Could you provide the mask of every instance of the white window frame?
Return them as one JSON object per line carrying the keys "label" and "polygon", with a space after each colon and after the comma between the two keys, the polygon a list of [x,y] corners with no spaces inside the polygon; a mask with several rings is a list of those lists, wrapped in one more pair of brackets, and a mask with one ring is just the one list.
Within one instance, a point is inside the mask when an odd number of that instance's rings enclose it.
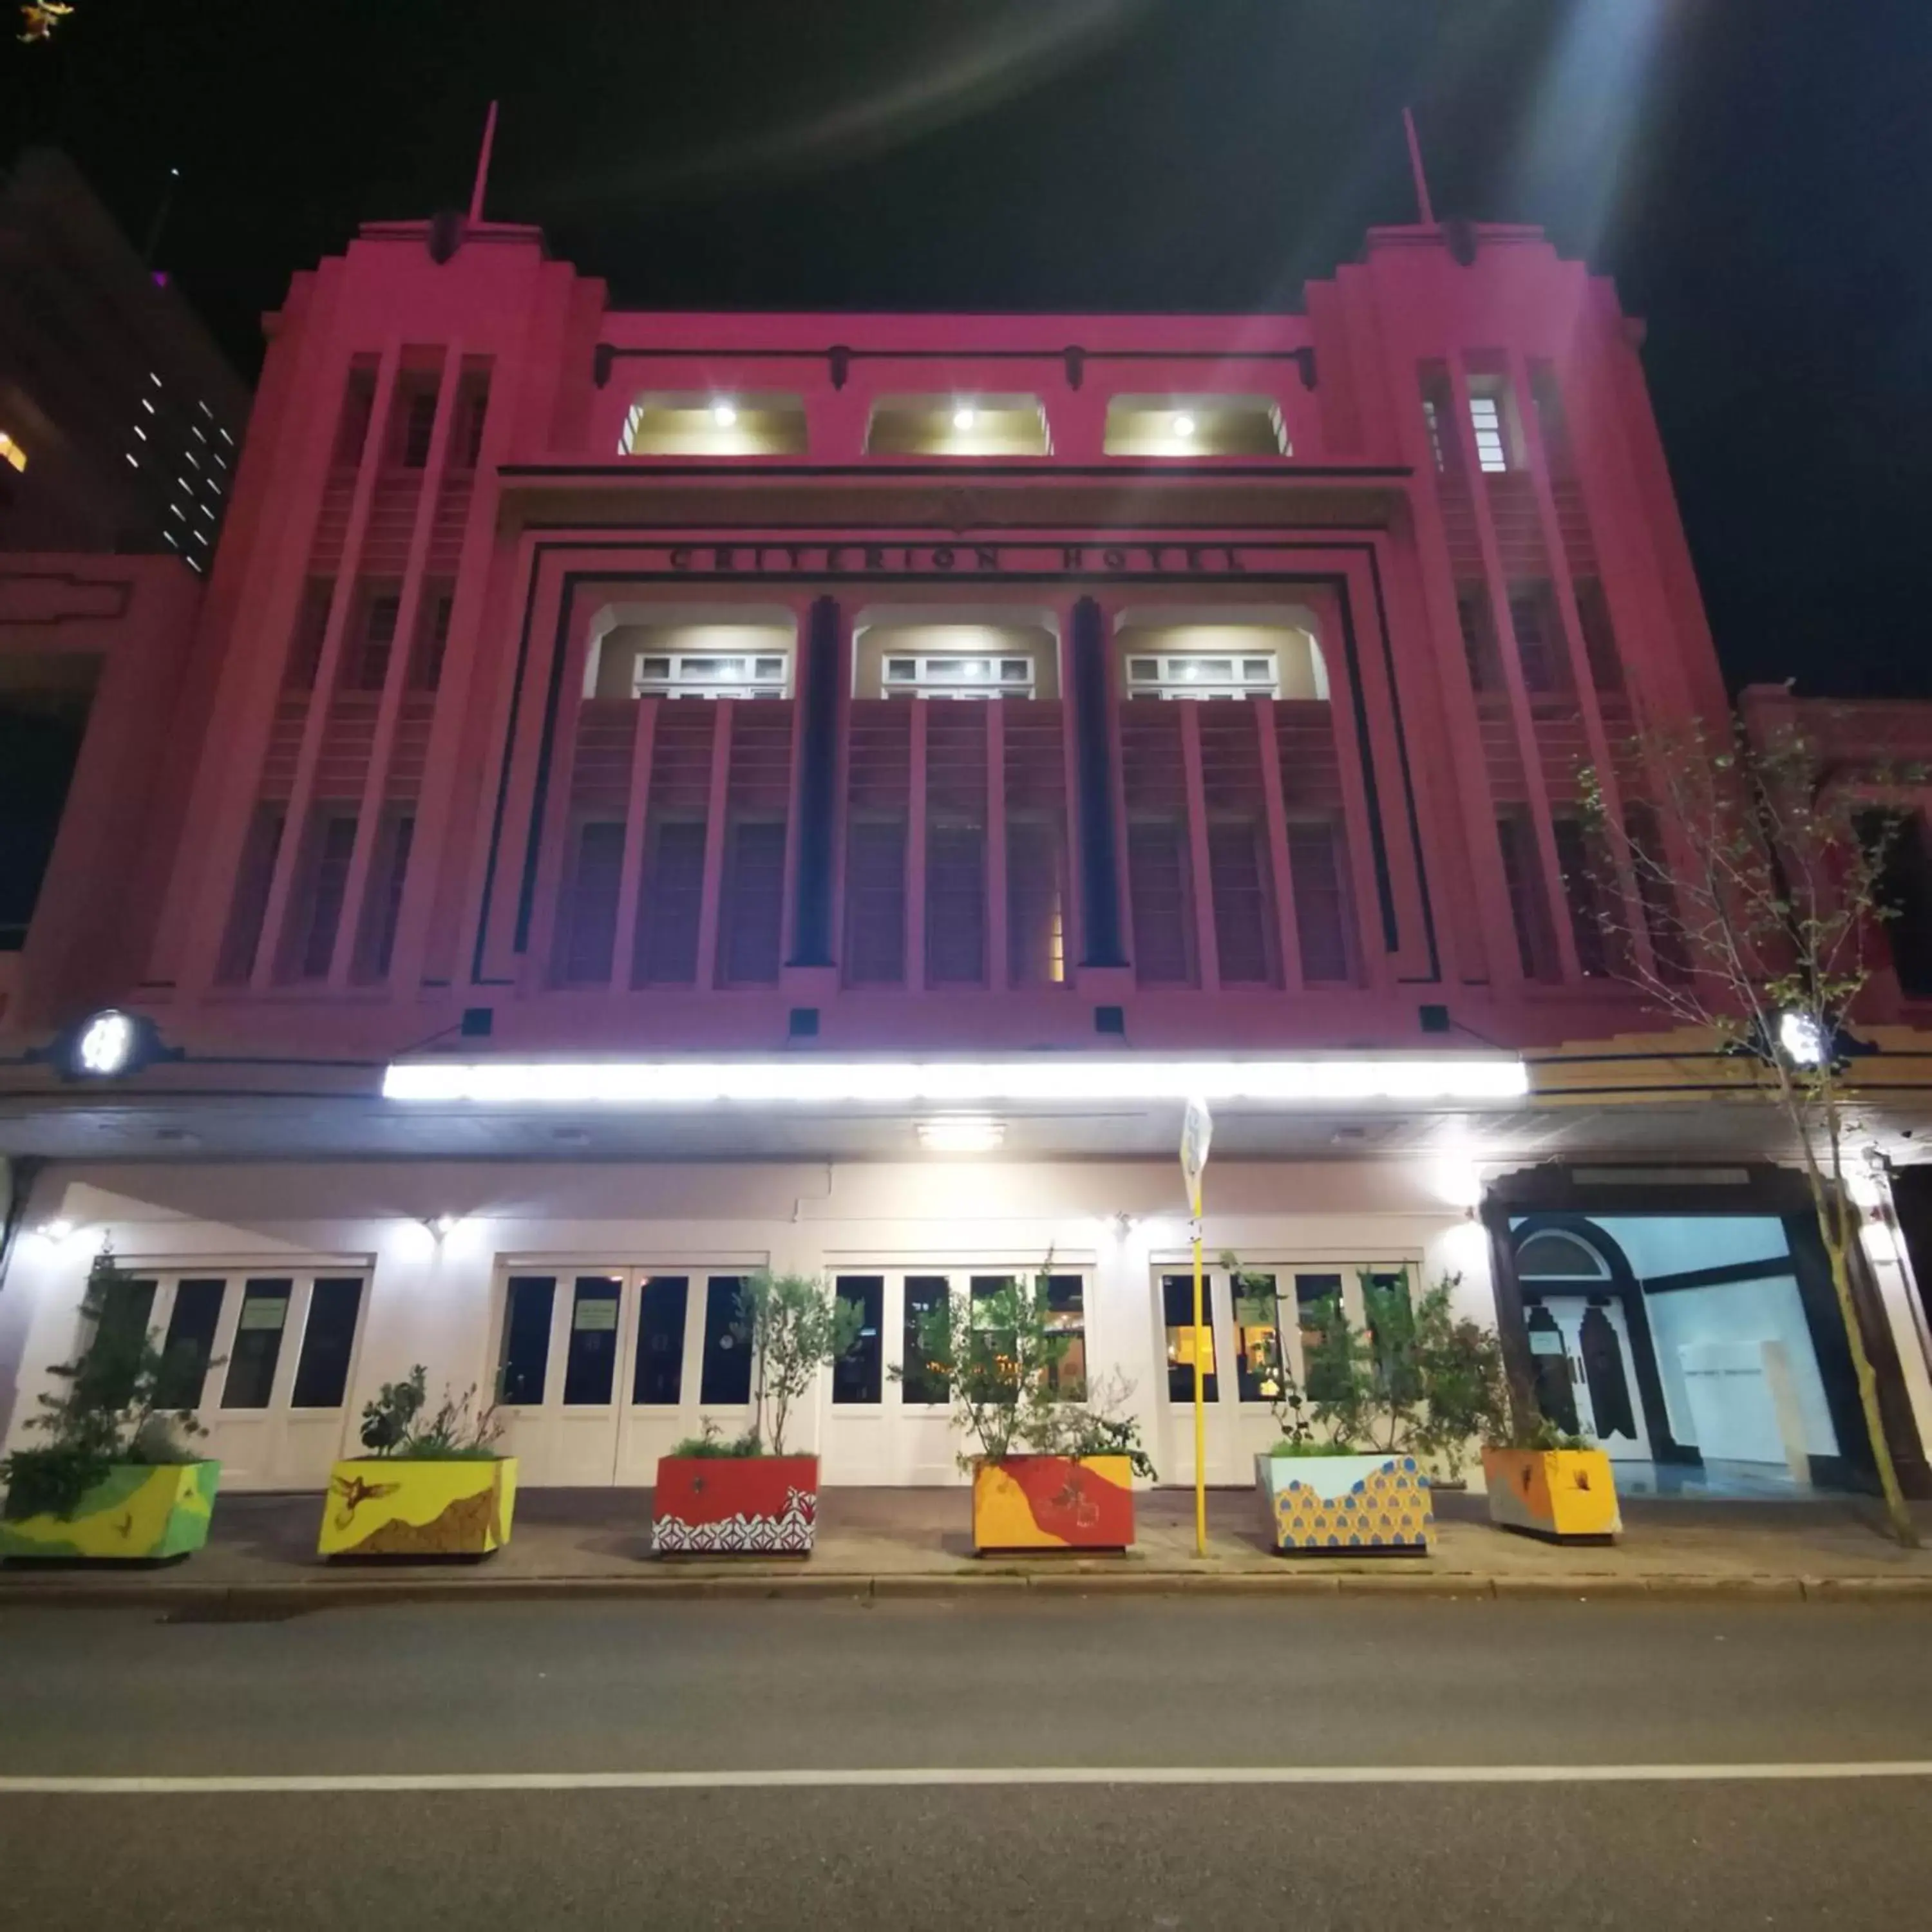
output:
{"label": "white window frame", "polygon": [[[1032,699],[1036,693],[1037,665],[1031,653],[991,651],[982,652],[886,652],[880,659],[880,697],[986,700],[996,698]],[[967,666],[991,667],[989,674],[974,677],[958,674]],[[894,676],[896,666],[910,666],[909,676]],[[1016,668],[1022,675],[1008,676]]]}
{"label": "white window frame", "polygon": [[[1280,657],[1275,652],[1187,651],[1184,652],[1130,652],[1126,658],[1126,694],[1129,697],[1176,700],[1279,697],[1281,679]],[[1231,668],[1225,676],[1201,676],[1198,667],[1224,663]],[[1266,674],[1250,676],[1248,673],[1258,665]]]}
{"label": "white window frame", "polygon": [[1480,470],[1486,474],[1506,473],[1511,469],[1509,448],[1509,428],[1505,416],[1502,396],[1472,391],[1469,398],[1470,418]]}
{"label": "white window frame", "polygon": [[[712,651],[638,650],[633,664],[632,682],[632,698],[736,699],[786,698],[790,692],[791,651],[788,648],[742,653]],[[664,664],[663,673],[647,672],[646,665]],[[725,674],[717,668],[725,664],[741,668]]]}

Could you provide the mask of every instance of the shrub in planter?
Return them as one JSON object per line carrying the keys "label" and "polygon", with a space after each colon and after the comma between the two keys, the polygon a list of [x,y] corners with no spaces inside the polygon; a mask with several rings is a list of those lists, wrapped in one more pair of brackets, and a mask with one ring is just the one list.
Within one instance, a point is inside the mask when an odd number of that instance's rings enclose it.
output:
{"label": "shrub in planter", "polygon": [[[1132,1389],[1121,1378],[1090,1388],[1068,1361],[1072,1339],[1058,1326],[1047,1290],[1049,1265],[1030,1284],[1009,1280],[994,1292],[934,1306],[923,1316],[914,1334],[923,1376],[944,1376],[951,1393],[954,1426],[978,1445],[959,1454],[958,1466],[973,1477],[972,1522],[974,1550],[1125,1550],[1134,1541],[1132,1478],[1155,1474],[1133,1420],[1120,1414]],[[905,1364],[890,1368],[895,1380],[905,1379]]]}
{"label": "shrub in planter", "polygon": [[28,1426],[48,1435],[46,1443],[14,1450],[0,1466],[7,1496],[0,1506],[0,1557],[78,1560],[166,1560],[184,1556],[206,1544],[220,1468],[218,1462],[195,1456],[189,1442],[202,1432],[190,1414],[158,1408],[154,1396],[164,1374],[165,1358],[146,1328],[146,1300],[134,1294],[134,1282],[104,1247],[92,1268],[81,1310],[93,1336],[79,1359],[52,1369],[62,1386],[39,1398],[41,1412]]}
{"label": "shrub in planter", "polygon": [[1498,1439],[1486,1442],[1482,1455],[1490,1520],[1498,1526],[1558,1542],[1607,1543],[1622,1531],[1621,1515],[1611,1466],[1606,1454],[1583,1436],[1567,1433],[1525,1407],[1518,1411],[1522,1420]]}
{"label": "shrub in planter", "polygon": [[[1276,1340],[1262,1376],[1283,1432],[1280,1442],[1256,1459],[1257,1486],[1271,1544],[1281,1553],[1428,1552],[1434,1539],[1432,1498],[1421,1456],[1445,1450],[1468,1397],[1453,1388],[1441,1419],[1432,1418],[1427,1405],[1431,1382],[1462,1362],[1448,1310],[1455,1280],[1448,1277],[1412,1307],[1406,1281],[1382,1282],[1365,1274],[1361,1280],[1366,1325],[1358,1330],[1335,1298],[1313,1310],[1310,1323],[1318,1338],[1306,1354],[1306,1390],[1298,1384]],[[1467,1439],[1466,1431],[1453,1436],[1456,1449]]]}
{"label": "shrub in planter", "polygon": [[494,1403],[478,1405],[474,1386],[454,1398],[446,1390],[440,1406],[426,1417],[426,1369],[417,1364],[402,1382],[386,1384],[363,1411],[360,1435],[367,1456],[337,1462],[332,1467],[317,1547],[322,1556],[479,1557],[492,1552],[510,1539],[518,1472],[517,1459],[502,1456],[496,1447],[503,1427]]}
{"label": "shrub in planter", "polygon": [[754,1364],[754,1426],[744,1436],[728,1439],[708,1420],[700,1436],[681,1442],[658,1462],[653,1499],[652,1548],[658,1555],[809,1555],[814,1539],[818,1466],[816,1455],[787,1455],[784,1438],[794,1410],[820,1371],[844,1355],[857,1340],[862,1313],[857,1306],[839,1298],[819,1278],[760,1273],[746,1279],[740,1292],[736,1338],[752,1349]]}

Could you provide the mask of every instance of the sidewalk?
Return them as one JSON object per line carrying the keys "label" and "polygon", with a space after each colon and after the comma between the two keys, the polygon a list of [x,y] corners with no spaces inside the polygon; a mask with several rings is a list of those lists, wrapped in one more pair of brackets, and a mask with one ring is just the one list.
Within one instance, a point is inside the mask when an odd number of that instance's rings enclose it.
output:
{"label": "sidewalk", "polygon": [[1928,1548],[1906,1552],[1880,1533],[1875,1506],[1855,1502],[1758,1504],[1636,1501],[1625,1503],[1626,1533],[1615,1546],[1560,1547],[1490,1527],[1481,1498],[1449,1492],[1438,1496],[1439,1543],[1432,1556],[1283,1558],[1267,1548],[1252,1490],[1210,1491],[1209,1553],[1194,1554],[1191,1492],[1162,1489],[1137,1496],[1138,1543],[1123,1556],[972,1557],[964,1489],[836,1489],[821,1494],[817,1548],[811,1559],[655,1560],[650,1554],[649,1490],[529,1490],[518,1497],[512,1541],[483,1562],[325,1564],[314,1552],[320,1494],[224,1496],[206,1550],[171,1568],[0,1564],[0,1608],[34,1604],[149,1605],[206,1616],[289,1615],[309,1609],[407,1600],[571,1597],[985,1595],[1025,1592],[1329,1594],[1594,1598],[1635,1596],[1932,1600],[1932,1511],[1921,1510]]}

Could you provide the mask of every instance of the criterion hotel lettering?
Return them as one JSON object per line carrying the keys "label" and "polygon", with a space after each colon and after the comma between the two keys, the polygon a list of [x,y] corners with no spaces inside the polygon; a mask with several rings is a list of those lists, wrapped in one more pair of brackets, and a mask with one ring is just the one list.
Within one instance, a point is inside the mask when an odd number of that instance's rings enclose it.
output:
{"label": "criterion hotel lettering", "polygon": [[679,572],[775,574],[850,573],[992,576],[1012,572],[1124,574],[1182,572],[1198,574],[1240,574],[1247,568],[1240,550],[1228,545],[1136,543],[1126,545],[1045,544],[1024,547],[971,544],[929,545],[717,544],[677,545],[667,551],[669,568]]}

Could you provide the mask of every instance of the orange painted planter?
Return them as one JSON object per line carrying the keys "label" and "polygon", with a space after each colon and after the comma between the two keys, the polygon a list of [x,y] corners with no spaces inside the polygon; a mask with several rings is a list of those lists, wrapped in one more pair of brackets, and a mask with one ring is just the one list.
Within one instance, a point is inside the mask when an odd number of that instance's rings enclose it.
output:
{"label": "orange painted planter", "polygon": [[973,1538],[975,1552],[1065,1549],[1124,1550],[1135,1540],[1132,1462],[1124,1455],[1078,1458],[1025,1455],[1009,1456],[999,1463],[975,1462],[973,1487]]}
{"label": "orange painted planter", "polygon": [[1620,1512],[1610,1462],[1602,1450],[1538,1451],[1485,1448],[1483,1460],[1491,1520],[1500,1526],[1558,1541],[1606,1541],[1622,1531]]}

